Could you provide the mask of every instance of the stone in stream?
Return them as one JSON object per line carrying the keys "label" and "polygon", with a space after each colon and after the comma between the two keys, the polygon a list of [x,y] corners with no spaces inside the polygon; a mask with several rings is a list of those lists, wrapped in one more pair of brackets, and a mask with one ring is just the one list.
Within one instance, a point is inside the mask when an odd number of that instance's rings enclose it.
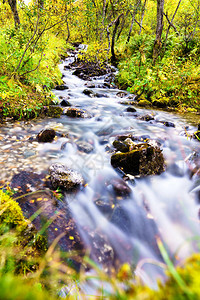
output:
{"label": "stone in stream", "polygon": [[91,116],[87,111],[77,108],[69,108],[63,113],[69,117],[76,118],[91,118]]}
{"label": "stone in stream", "polygon": [[89,88],[95,88],[95,84],[91,82],[86,82],[85,85],[86,86]]}
{"label": "stone in stream", "polygon": [[133,107],[129,106],[126,110],[128,112],[136,112],[136,109]]}
{"label": "stone in stream", "polygon": [[155,146],[150,145],[152,144],[146,143],[137,143],[139,144],[132,145],[132,150],[128,152],[125,153],[119,152],[116,153],[111,156],[111,165],[115,168],[119,167],[120,168],[127,174],[144,176],[151,175],[160,174],[165,170],[164,167],[164,158],[162,152],[159,147]]}
{"label": "stone in stream", "polygon": [[160,234],[154,219],[148,218],[147,213],[144,209],[135,202],[130,209],[123,203],[124,205],[116,206],[112,214],[110,221],[114,224],[121,230],[129,237],[133,238],[138,241],[138,245],[149,248],[160,258],[161,255],[157,245],[156,237],[160,237]]}
{"label": "stone in stream", "polygon": [[89,89],[84,89],[83,92],[83,94],[91,97],[95,97],[96,94],[94,93],[95,92]]}
{"label": "stone in stream", "polygon": [[81,174],[76,171],[74,171],[70,169],[65,165],[58,163],[54,163],[56,164],[52,164],[49,169],[50,177],[51,182],[54,189],[60,188],[61,190],[68,191],[76,190],[77,189],[84,184],[84,180]]}
{"label": "stone in stream", "polygon": [[116,140],[113,142],[113,146],[119,151],[124,153],[129,152],[129,145],[124,141]]}
{"label": "stone in stream", "polygon": [[76,143],[77,145],[78,150],[86,153],[91,153],[94,149],[94,148],[90,143],[83,141],[79,141]]}
{"label": "stone in stream", "polygon": [[44,224],[48,224],[45,230],[45,234],[49,247],[54,242],[56,238],[62,234],[62,237],[59,239],[58,244],[62,251],[79,250],[79,262],[81,259],[81,255],[83,256],[85,252],[81,254],[84,248],[84,245],[80,236],[76,225],[69,211],[67,206],[64,206],[63,202],[59,200],[58,193],[50,190],[51,185],[48,174],[42,173],[41,174],[22,171],[21,173],[14,175],[11,181],[11,188],[15,190],[14,198],[21,196],[17,201],[21,208],[24,216],[28,219],[35,214],[36,215],[32,222],[38,231],[44,228]]}
{"label": "stone in stream", "polygon": [[61,114],[63,113],[63,109],[59,106],[55,105],[50,105],[47,107],[46,108],[45,114],[50,117],[56,118],[60,118]]}
{"label": "stone in stream", "polygon": [[149,114],[144,115],[137,118],[140,120],[143,120],[148,122],[149,121],[154,120],[154,119],[153,115]]}
{"label": "stone in stream", "polygon": [[56,135],[56,133],[54,129],[44,129],[38,133],[37,138],[38,142],[42,142],[44,143],[48,142],[52,142],[54,139]]}
{"label": "stone in stream", "polygon": [[54,88],[57,90],[64,90],[69,89],[69,87],[65,85],[58,85]]}
{"label": "stone in stream", "polygon": [[117,92],[116,96],[120,98],[123,98],[127,96],[129,94],[125,92],[120,92],[122,91],[118,92]]}
{"label": "stone in stream", "polygon": [[130,196],[131,192],[131,190],[127,183],[123,180],[119,178],[114,178],[112,179],[111,179],[109,183],[112,187],[115,195],[121,197],[125,197]]}
{"label": "stone in stream", "polygon": [[171,122],[167,121],[160,121],[160,124],[161,122],[164,126],[169,127],[175,127],[175,124]]}
{"label": "stone in stream", "polygon": [[60,102],[60,105],[63,107],[69,107],[73,105],[68,101],[69,100],[64,99]]}

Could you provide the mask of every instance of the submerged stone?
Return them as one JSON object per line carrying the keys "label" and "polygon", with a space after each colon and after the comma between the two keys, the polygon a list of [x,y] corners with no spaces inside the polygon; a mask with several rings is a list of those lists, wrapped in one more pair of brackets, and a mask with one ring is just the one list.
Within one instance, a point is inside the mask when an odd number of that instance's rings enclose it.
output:
{"label": "submerged stone", "polygon": [[110,183],[112,186],[114,192],[116,196],[125,197],[130,196],[131,193],[131,189],[125,181],[119,178],[113,178],[110,182]]}
{"label": "submerged stone", "polygon": [[49,169],[50,177],[50,178],[53,188],[57,189],[58,188],[59,188],[66,191],[73,190],[77,189],[78,188],[85,183],[84,182],[82,175],[79,173],[70,169],[65,165],[58,163],[54,163],[56,164],[52,164]]}
{"label": "submerged stone", "polygon": [[83,141],[78,141],[77,144],[78,150],[86,153],[91,153],[94,149],[94,148],[90,143]]}
{"label": "submerged stone", "polygon": [[135,145],[134,145],[132,150],[126,153],[116,153],[111,156],[111,165],[115,168],[119,167],[120,168],[126,173],[134,175],[138,175],[143,176],[159,174],[163,172],[164,170],[164,158],[162,152],[159,147],[155,146],[155,147],[147,143],[140,143]]}
{"label": "submerged stone", "polygon": [[153,115],[149,114],[147,114],[145,115],[141,116],[137,119],[143,120],[148,122],[149,121],[154,120],[154,119]]}

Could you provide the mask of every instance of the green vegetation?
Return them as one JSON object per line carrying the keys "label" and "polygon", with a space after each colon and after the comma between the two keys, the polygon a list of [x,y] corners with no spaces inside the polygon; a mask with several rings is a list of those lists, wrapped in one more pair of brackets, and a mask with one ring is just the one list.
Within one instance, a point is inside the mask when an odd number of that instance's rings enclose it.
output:
{"label": "green vegetation", "polygon": [[[34,118],[44,113],[45,108],[49,105],[47,116],[59,117],[61,109],[50,105],[57,100],[50,90],[57,84],[63,84],[58,66],[61,57],[66,55],[66,48],[73,48],[70,43],[77,42],[88,44],[88,50],[81,53],[84,60],[93,61],[102,65],[106,62],[112,63],[118,66],[117,83],[119,87],[138,95],[138,102],[140,106],[172,107],[180,111],[196,112],[200,110],[200,97],[199,93],[200,79],[200,53],[199,0],[134,0],[114,1],[85,0],[69,1],[45,0],[31,1],[28,6],[22,1],[8,0],[0,0],[0,119],[11,117],[15,119]],[[180,268],[175,268],[159,241],[157,241],[166,264],[161,264],[168,272],[166,283],[160,284],[157,292],[143,285],[128,264],[123,265],[119,271],[108,275],[87,258],[84,259],[96,272],[94,277],[99,283],[99,287],[108,285],[110,289],[100,288],[99,297],[90,297],[79,290],[78,286],[91,279],[83,271],[78,274],[68,266],[67,262],[71,254],[59,252],[56,248],[57,241],[47,249],[45,238],[37,233],[30,221],[25,220],[17,202],[0,189],[0,299],[57,299],[61,288],[66,285],[71,293],[65,298],[70,299],[84,298],[135,299],[200,299],[200,258],[199,254],[194,255]],[[62,199],[58,190],[57,197]]]}
{"label": "green vegetation", "polygon": [[[134,270],[129,264],[125,263],[117,272],[115,271],[110,274],[106,273],[87,257],[85,257],[85,263],[92,268],[94,272],[92,276],[86,274],[83,269],[80,273],[76,273],[67,263],[72,254],[62,253],[56,248],[57,240],[47,249],[43,238],[30,229],[30,222],[25,220],[19,206],[11,197],[1,190],[0,193],[0,207],[1,225],[0,230],[1,234],[0,239],[0,277],[1,299],[56,299],[60,298],[62,288],[67,287],[66,294],[63,299],[87,299],[98,299],[102,297],[109,299],[146,299],[150,300],[157,299],[168,299],[172,300],[179,299],[199,299],[200,295],[200,277],[199,273],[200,269],[200,254],[195,254],[191,257],[181,266],[175,268],[160,240],[157,241],[161,253],[165,263],[149,262],[163,268],[167,273],[167,279],[165,283],[158,282],[158,289],[154,290],[142,284],[141,280],[139,275],[134,275]],[[97,289],[98,296],[93,296],[87,295],[79,288],[84,284],[94,279],[99,283]],[[141,274],[138,268],[137,274]]]}
{"label": "green vegetation", "polygon": [[66,49],[70,47],[67,42],[80,42],[89,44],[88,50],[83,52],[84,60],[99,62],[111,62],[118,65],[119,71],[117,82],[120,88],[124,88],[133,93],[139,95],[140,105],[151,105],[163,108],[170,106],[180,111],[198,111],[200,107],[199,96],[200,72],[199,55],[200,32],[199,27],[199,0],[177,0],[172,2],[168,0],[134,0],[116,1],[115,5],[112,1],[87,0],[69,1],[62,0],[58,2],[54,0],[30,2],[28,6],[21,1],[16,7],[16,0],[1,0],[0,24],[1,28],[0,39],[0,118],[11,117],[15,119],[36,117],[43,113],[44,107],[49,105],[54,97],[51,92],[52,87],[62,83],[61,76],[58,65],[61,56],[66,54]]}

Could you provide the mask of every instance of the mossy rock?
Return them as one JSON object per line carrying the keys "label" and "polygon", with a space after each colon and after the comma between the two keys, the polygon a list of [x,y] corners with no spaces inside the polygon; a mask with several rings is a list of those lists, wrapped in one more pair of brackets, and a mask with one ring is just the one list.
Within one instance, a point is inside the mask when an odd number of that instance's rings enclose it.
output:
{"label": "mossy rock", "polygon": [[139,99],[138,105],[143,107],[150,106],[151,106],[151,102],[145,99],[141,99],[140,101]]}
{"label": "mossy rock", "polygon": [[63,113],[63,109],[59,106],[51,105],[49,105],[47,111],[47,116],[55,118],[60,118],[61,114]]}
{"label": "mossy rock", "polygon": [[147,143],[140,143],[135,145],[133,150],[129,152],[125,153],[116,153],[112,155],[111,160],[111,165],[115,168],[119,167],[120,168],[126,173],[128,174],[144,176],[150,175],[161,174],[164,170],[164,158],[162,152],[159,147],[155,146],[155,147]]}
{"label": "mossy rock", "polygon": [[152,101],[153,106],[155,106],[159,108],[166,108],[169,104],[169,98],[165,97],[162,98],[153,100]]}
{"label": "mossy rock", "polygon": [[129,144],[128,144],[124,141],[116,140],[113,142],[113,146],[119,151],[124,153],[129,152]]}

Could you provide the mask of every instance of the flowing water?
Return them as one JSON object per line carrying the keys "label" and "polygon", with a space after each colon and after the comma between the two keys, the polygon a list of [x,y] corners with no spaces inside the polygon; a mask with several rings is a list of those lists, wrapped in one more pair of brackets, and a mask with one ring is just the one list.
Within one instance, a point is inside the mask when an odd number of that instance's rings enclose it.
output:
{"label": "flowing water", "polygon": [[[47,169],[54,162],[60,162],[81,173],[88,185],[76,195],[69,195],[66,199],[77,222],[80,231],[86,244],[90,246],[90,238],[84,234],[84,228],[101,233],[114,250],[115,256],[120,262],[132,261],[137,267],[135,272],[151,285],[152,275],[162,273],[159,266],[153,268],[154,262],[163,261],[156,243],[158,237],[162,240],[169,254],[177,259],[182,259],[199,250],[195,241],[195,237],[199,236],[199,205],[196,199],[196,190],[191,190],[194,183],[190,178],[189,171],[193,166],[188,158],[194,151],[199,152],[200,144],[195,140],[188,139],[185,133],[185,128],[190,132],[194,132],[195,128],[189,125],[178,116],[174,114],[156,110],[149,110],[137,108],[137,117],[148,113],[153,114],[156,121],[148,121],[139,120],[134,113],[126,112],[126,106],[119,103],[124,99],[117,97],[118,89],[101,88],[104,77],[94,78],[92,82],[98,87],[89,89],[97,93],[104,94],[100,97],[90,97],[83,94],[86,82],[73,75],[72,70],[63,68],[75,59],[73,55],[60,65],[64,81],[69,89],[62,91],[53,91],[57,96],[68,98],[72,106],[87,110],[93,116],[90,118],[71,118],[64,115],[57,119],[50,118],[28,122],[6,123],[0,129],[0,157],[1,171],[0,178],[1,182],[10,181],[13,175],[23,170],[31,170],[37,172]],[[112,143],[117,135],[130,134],[137,136],[145,135],[152,139],[160,142],[166,162],[166,171],[160,175],[143,178],[136,178],[126,181],[132,192],[125,198],[116,195],[110,182],[114,179],[121,178],[121,174],[112,168],[110,161],[112,149]],[[59,137],[51,143],[39,143],[30,139],[45,127],[52,128],[61,133],[67,134],[67,137]],[[85,153],[78,148],[78,144],[84,141],[94,150],[89,153]],[[160,121],[169,121],[175,123],[175,128],[165,126]],[[97,205],[98,201],[104,204],[103,208]],[[105,203],[109,206],[107,211]]]}

